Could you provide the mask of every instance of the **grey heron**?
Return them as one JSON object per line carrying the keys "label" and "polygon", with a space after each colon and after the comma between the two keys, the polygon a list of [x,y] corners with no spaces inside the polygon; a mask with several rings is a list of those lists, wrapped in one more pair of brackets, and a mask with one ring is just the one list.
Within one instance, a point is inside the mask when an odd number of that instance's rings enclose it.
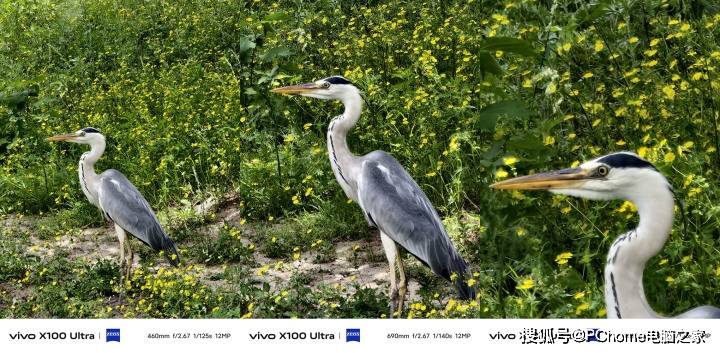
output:
{"label": "grey heron", "polygon": [[[406,249],[439,276],[454,282],[461,300],[475,298],[474,290],[465,283],[467,265],[453,245],[438,214],[420,187],[396,159],[386,152],[378,150],[362,156],[356,156],[350,151],[346,139],[347,134],[356,124],[361,114],[363,102],[360,92],[350,81],[340,76],[332,76],[315,82],[272,89],[275,93],[306,96],[314,98],[340,100],[344,106],[344,113],[331,120],[327,133],[327,143],[329,159],[336,179],[347,196],[359,205],[368,224],[379,229],[382,244],[390,266],[390,293],[391,299],[390,316],[402,313],[407,284],[403,262],[399,254],[398,245]],[[399,285],[396,278],[395,265],[399,274]]]}
{"label": "grey heron", "polygon": [[[664,176],[649,162],[630,152],[618,152],[602,156],[584,163],[577,167],[519,177],[495,183],[491,187],[498,189],[531,190],[548,190],[555,193],[596,200],[624,199],[632,202],[637,208],[640,218],[637,228],[619,236],[610,247],[607,258],[604,277],[604,294],[608,318],[657,318],[661,316],[653,310],[647,301],[643,286],[643,272],[647,261],[662,250],[672,228],[674,213],[674,192],[672,187]],[[700,306],[680,314],[677,318],[720,318],[720,309],[710,306]]]}
{"label": "grey heron", "polygon": [[[88,127],[72,133],[49,137],[47,141],[65,141],[90,145],[90,151],[82,154],[79,163],[79,177],[81,189],[91,204],[99,208],[106,219],[114,224],[115,231],[120,243],[120,265],[125,267],[126,271],[125,275],[129,276],[133,258],[132,248],[125,233],[129,233],[156,251],[164,250],[164,255],[173,266],[178,266],[180,258],[175,245],[162,228],[155,214],[146,200],[131,182],[119,171],[112,169],[96,174],[94,166],[104,152],[106,145],[105,137],[96,128]],[[127,246],[128,255],[124,255]]]}

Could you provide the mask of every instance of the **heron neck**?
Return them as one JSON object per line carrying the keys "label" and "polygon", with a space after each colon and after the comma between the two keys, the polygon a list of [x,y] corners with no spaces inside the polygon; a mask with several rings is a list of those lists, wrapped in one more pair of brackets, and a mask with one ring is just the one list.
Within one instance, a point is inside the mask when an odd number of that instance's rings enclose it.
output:
{"label": "heron neck", "polygon": [[91,150],[82,154],[79,163],[79,176],[81,188],[89,201],[99,207],[97,192],[97,175],[94,169],[94,165],[100,158],[104,152],[105,148],[105,142],[101,141],[91,145]]}
{"label": "heron neck", "polygon": [[357,157],[351,152],[347,143],[347,133],[356,125],[362,110],[362,100],[359,94],[352,94],[342,99],[345,109],[343,114],[333,119],[329,125],[327,137],[328,141],[328,152],[333,171],[338,181],[348,197],[357,202],[357,184],[354,177],[357,173],[356,169],[358,166],[356,162]]}
{"label": "heron neck", "polygon": [[669,235],[672,226],[674,214],[674,202],[672,193],[667,182],[655,184],[651,182],[636,189],[628,199],[636,206],[640,217],[640,221],[636,229],[620,236],[614,242],[609,251],[605,271],[605,287],[606,309],[609,318],[655,318],[660,316],[650,306],[645,296],[643,284],[643,272],[647,261],[661,251]]}

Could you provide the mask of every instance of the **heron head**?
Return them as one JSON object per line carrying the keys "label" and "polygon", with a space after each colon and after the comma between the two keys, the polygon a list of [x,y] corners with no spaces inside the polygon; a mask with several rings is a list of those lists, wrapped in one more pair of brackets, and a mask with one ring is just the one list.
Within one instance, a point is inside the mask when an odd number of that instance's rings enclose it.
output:
{"label": "heron head", "polygon": [[83,144],[92,144],[96,142],[104,141],[104,137],[97,128],[90,127],[86,127],[75,132],[66,134],[58,135],[47,138],[48,141],[53,142],[64,141]]}
{"label": "heron head", "polygon": [[320,99],[334,99],[343,100],[352,95],[359,95],[359,90],[348,80],[341,76],[331,76],[314,82],[296,85],[281,87],[272,89],[272,92],[281,94],[298,95]]}
{"label": "heron head", "polygon": [[548,190],[555,193],[596,200],[622,199],[633,200],[637,199],[637,194],[644,192],[648,188],[654,188],[663,187],[666,192],[670,186],[664,176],[649,162],[630,152],[618,152],[602,156],[586,162],[577,167],[523,176],[498,182],[491,185],[495,189],[518,190]]}

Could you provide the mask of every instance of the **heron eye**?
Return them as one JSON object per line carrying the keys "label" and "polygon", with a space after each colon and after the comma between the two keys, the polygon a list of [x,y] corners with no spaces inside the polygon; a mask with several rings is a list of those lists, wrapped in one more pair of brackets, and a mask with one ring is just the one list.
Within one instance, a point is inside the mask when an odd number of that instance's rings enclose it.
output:
{"label": "heron eye", "polygon": [[600,176],[606,176],[609,172],[609,168],[606,166],[599,166],[597,169],[597,174]]}
{"label": "heron eye", "polygon": [[85,136],[86,134],[86,132],[82,131],[80,134],[80,136]]}
{"label": "heron eye", "polygon": [[328,88],[329,88],[331,84],[328,82],[324,82],[322,85],[322,87],[327,89]]}

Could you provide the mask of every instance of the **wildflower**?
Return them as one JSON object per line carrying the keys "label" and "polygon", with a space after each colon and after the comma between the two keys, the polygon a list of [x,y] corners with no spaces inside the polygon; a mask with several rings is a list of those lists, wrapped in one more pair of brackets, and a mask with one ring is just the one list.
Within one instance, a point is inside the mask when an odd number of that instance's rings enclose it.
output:
{"label": "wildflower", "polygon": [[503,158],[504,165],[510,166],[514,165],[519,160],[515,157],[512,156]]}
{"label": "wildflower", "polygon": [[674,88],[675,86],[671,84],[663,86],[662,90],[666,97],[670,100],[674,100],[676,93]]}
{"label": "wildflower", "polygon": [[664,155],[664,160],[666,163],[670,163],[674,161],[675,159],[675,154],[673,152],[669,152]]}
{"label": "wildflower", "polygon": [[524,290],[528,290],[533,288],[534,286],[534,280],[530,278],[526,278],[528,279],[523,280],[523,282],[516,287],[517,289]]}
{"label": "wildflower", "polygon": [[563,265],[568,263],[569,259],[571,259],[573,256],[574,255],[570,252],[565,252],[556,256],[555,261],[558,265]]}
{"label": "wildflower", "polygon": [[550,95],[556,92],[557,90],[557,85],[553,82],[551,82],[547,87],[545,91],[546,94],[549,95]]}
{"label": "wildflower", "polygon": [[589,304],[585,303],[581,303],[576,309],[575,313],[576,315],[580,315],[583,311],[585,311],[589,308]]}
{"label": "wildflower", "polygon": [[500,180],[505,178],[509,175],[508,172],[503,169],[498,169],[495,174],[496,179]]}
{"label": "wildflower", "polygon": [[601,40],[596,40],[596,41],[594,45],[594,49],[596,53],[598,53],[603,50],[605,46]]}

